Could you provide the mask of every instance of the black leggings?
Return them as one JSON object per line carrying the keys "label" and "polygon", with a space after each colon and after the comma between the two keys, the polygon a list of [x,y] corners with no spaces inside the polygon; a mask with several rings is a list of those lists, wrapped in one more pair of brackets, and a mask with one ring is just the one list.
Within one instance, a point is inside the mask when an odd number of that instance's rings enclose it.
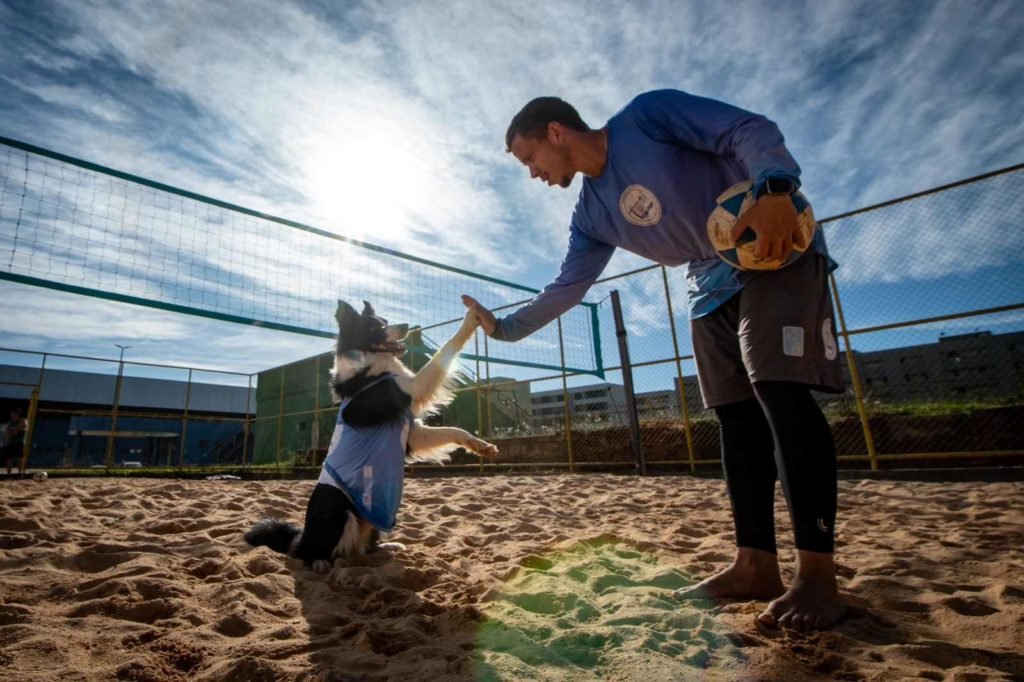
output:
{"label": "black leggings", "polygon": [[757,398],[715,407],[720,423],[723,466],[734,519],[737,546],[776,552],[774,520],[774,489],[776,477],[780,479],[789,510],[797,549],[816,552],[832,553],[834,549],[834,525],[837,503],[837,470],[835,446],[828,423],[807,386],[793,382],[763,381],[752,384]]}

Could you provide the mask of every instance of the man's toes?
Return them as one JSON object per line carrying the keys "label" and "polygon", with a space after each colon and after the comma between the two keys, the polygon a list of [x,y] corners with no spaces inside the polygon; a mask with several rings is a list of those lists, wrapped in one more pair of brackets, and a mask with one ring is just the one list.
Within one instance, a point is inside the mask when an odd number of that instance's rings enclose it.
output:
{"label": "man's toes", "polygon": [[806,618],[803,614],[797,613],[790,618],[789,623],[790,628],[798,632],[804,632]]}
{"label": "man's toes", "polygon": [[773,629],[777,629],[779,626],[778,621],[774,614],[770,610],[770,608],[762,613],[757,617],[759,621],[766,626]]}

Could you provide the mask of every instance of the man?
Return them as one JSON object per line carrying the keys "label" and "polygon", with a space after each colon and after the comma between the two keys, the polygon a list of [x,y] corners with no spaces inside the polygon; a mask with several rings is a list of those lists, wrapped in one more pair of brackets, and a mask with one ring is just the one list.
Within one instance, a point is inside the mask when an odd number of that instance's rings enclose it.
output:
{"label": "man", "polygon": [[[736,236],[749,226],[756,234],[756,255],[784,259],[801,239],[791,195],[799,186],[800,168],[786,149],[779,129],[765,117],[716,101],[669,89],[640,94],[598,131],[590,129],[572,106],[552,96],[533,99],[513,118],[506,134],[506,148],[538,179],[567,189],[578,172],[585,176],[570,225],[569,246],[558,277],[527,305],[499,320],[471,296],[462,299],[477,314],[486,333],[497,340],[514,341],[530,335],[581,301],[618,246],[670,267],[687,263],[691,333],[703,400],[719,417],[724,471],[735,524],[737,549],[734,564],[694,586],[676,592],[677,599],[736,598],[773,599],[758,619],[760,626],[807,631],[831,627],[845,612],[838,593],[833,556],[836,503],[836,456],[831,431],[810,390],[842,391],[843,384],[834,335],[827,274],[832,266],[819,230],[810,249],[792,264],[778,271],[741,272],[716,257],[705,226],[717,196],[737,182],[753,178],[758,200],[739,220]],[[793,522],[797,553],[796,576],[787,590],[781,581],[776,552],[773,507],[775,479],[780,477]]]}

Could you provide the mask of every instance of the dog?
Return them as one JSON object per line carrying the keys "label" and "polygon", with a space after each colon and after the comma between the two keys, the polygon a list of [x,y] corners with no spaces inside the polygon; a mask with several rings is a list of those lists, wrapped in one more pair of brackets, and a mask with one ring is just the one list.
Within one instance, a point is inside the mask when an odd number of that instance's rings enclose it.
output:
{"label": "dog", "polygon": [[361,315],[345,301],[340,301],[335,315],[339,330],[331,381],[334,396],[340,403],[337,422],[320,475],[307,504],[304,524],[301,528],[279,519],[263,519],[243,536],[253,547],[263,546],[298,559],[319,573],[329,572],[335,558],[349,557],[374,551],[380,547],[401,548],[398,543],[380,544],[380,535],[393,529],[402,494],[405,462],[427,461],[446,462],[452,450],[461,447],[489,458],[498,455],[498,448],[457,427],[428,427],[420,419],[436,412],[454,398],[450,369],[460,350],[472,337],[479,322],[472,312],[468,310],[457,332],[415,374],[399,360],[406,352],[404,341],[409,325],[389,325],[366,300]]}

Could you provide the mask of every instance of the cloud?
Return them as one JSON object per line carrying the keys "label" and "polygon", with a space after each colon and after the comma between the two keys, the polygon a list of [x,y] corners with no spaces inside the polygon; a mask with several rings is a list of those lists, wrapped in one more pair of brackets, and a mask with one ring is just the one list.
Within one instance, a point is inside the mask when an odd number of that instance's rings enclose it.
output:
{"label": "cloud", "polygon": [[[51,1],[0,5],[0,134],[254,209],[498,278],[541,288],[558,271],[576,194],[535,183],[503,148],[504,127],[522,104],[540,94],[559,94],[575,104],[588,122],[599,126],[638,92],[673,86],[763,112],[779,124],[804,171],[804,189],[820,218],[1016,162],[1024,137],[1024,18],[1015,0],[976,3],[819,2],[801,5],[657,1],[620,4],[471,1],[429,2],[274,3],[154,2]],[[285,317],[303,312],[313,320],[340,294],[388,297],[395,316],[423,323],[458,317],[461,290],[501,303],[528,297],[523,292],[455,276],[433,279],[424,267],[386,258],[339,261],[339,251],[292,233],[287,241],[246,221],[208,211],[205,233],[175,256],[174,235],[137,220],[138,234],[105,248],[134,253],[134,264],[117,273],[147,296],[187,279],[175,263],[199,263],[210,279],[183,288],[226,310],[258,310],[257,289]],[[978,243],[968,213],[924,208],[901,227],[905,249],[879,252],[892,230],[880,212],[830,239],[851,277],[932,280],[946,270],[980,268],[1014,259],[1021,245],[1013,239],[959,256],[942,242]],[[645,265],[641,258],[619,252],[607,274]],[[68,325],[63,333],[89,342],[100,329]],[[153,320],[153,333],[176,339],[176,328]],[[40,338],[52,339],[59,325],[42,321]],[[656,315],[632,313],[655,328]],[[72,270],[98,249],[69,261]],[[550,336],[529,341],[550,349]],[[1004,204],[1000,216],[1019,215]]]}
{"label": "cloud", "polygon": [[1022,268],[1021,255],[1024,251],[1024,231],[1019,230],[1018,217],[1024,213],[1024,173],[1018,172],[959,187],[829,223],[826,229],[830,251],[841,264],[840,276],[843,283],[904,283],[912,281],[932,281],[954,276],[962,278],[976,272],[1008,267]]}

